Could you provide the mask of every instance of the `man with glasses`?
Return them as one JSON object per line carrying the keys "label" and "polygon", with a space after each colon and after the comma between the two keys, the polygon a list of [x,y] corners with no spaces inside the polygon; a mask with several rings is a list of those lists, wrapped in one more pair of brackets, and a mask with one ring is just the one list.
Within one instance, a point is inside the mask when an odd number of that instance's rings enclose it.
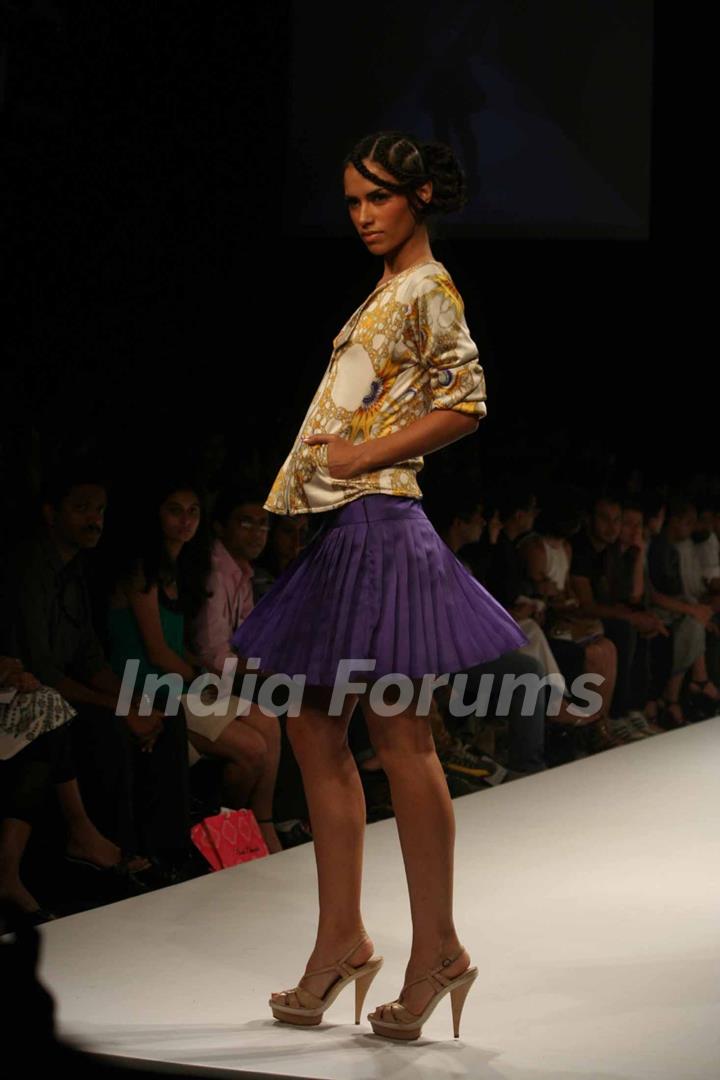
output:
{"label": "man with glasses", "polygon": [[204,666],[213,673],[221,674],[226,660],[236,658],[230,644],[231,636],[253,609],[253,564],[266,546],[269,529],[269,513],[263,508],[264,494],[254,490],[237,488],[220,492],[215,505],[212,524],[215,536],[212,552],[212,569],[207,588],[210,596],[197,617],[194,628],[196,652]]}

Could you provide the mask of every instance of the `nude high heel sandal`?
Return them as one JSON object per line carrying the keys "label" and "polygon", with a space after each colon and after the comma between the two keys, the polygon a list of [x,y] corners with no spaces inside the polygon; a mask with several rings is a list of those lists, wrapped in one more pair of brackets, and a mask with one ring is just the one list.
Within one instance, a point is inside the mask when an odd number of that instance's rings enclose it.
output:
{"label": "nude high heel sandal", "polygon": [[450,993],[454,1037],[459,1039],[460,1019],[466,998],[478,973],[477,966],[471,966],[452,980],[442,974],[444,968],[449,966],[457,960],[462,952],[453,958],[448,958],[437,968],[405,985],[401,994],[411,986],[426,980],[430,982],[436,992],[421,1015],[416,1015],[405,1008],[398,999],[389,1004],[392,1014],[392,1019],[380,1019],[375,1014],[381,1015],[383,1009],[388,1006],[381,1006],[367,1016],[375,1033],[384,1037],[401,1040],[413,1040],[420,1037],[423,1025],[443,996]]}
{"label": "nude high heel sandal", "polygon": [[[351,966],[347,961],[367,937],[366,932],[345,955],[333,965],[305,973],[297,987],[291,990],[280,992],[285,1001],[270,999],[268,1003],[276,1020],[300,1026],[313,1026],[321,1023],[324,1011],[330,1006],[346,985],[355,981],[355,1024],[359,1024],[362,1007],[370,985],[382,966],[384,957],[374,956],[358,967]],[[305,989],[302,985],[303,978],[333,971],[337,973],[338,979],[326,990],[324,997],[320,997]]]}

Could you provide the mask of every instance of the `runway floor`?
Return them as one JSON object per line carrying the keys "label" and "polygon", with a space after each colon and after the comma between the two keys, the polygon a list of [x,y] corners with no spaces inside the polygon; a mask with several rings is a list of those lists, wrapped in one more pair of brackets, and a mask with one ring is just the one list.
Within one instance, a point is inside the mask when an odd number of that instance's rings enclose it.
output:
{"label": "runway floor", "polygon": [[442,1000],[417,1043],[398,1044],[374,1036],[364,1014],[399,993],[410,942],[409,907],[394,819],[378,822],[367,829],[363,903],[366,926],[386,964],[370,990],[361,1025],[353,1025],[353,989],[343,991],[318,1028],[298,1029],[274,1022],[266,1003],[271,991],[295,985],[312,946],[316,923],[315,868],[311,844],[154,893],[43,925],[41,977],[56,999],[59,1035],[86,1049],[124,1059],[180,1063],[208,1068],[209,1074],[373,1080],[469,1076],[476,1080],[717,1080],[720,1067],[720,717],[456,799],[456,923],[480,973],[467,999],[459,1040],[452,1037],[449,997]]}

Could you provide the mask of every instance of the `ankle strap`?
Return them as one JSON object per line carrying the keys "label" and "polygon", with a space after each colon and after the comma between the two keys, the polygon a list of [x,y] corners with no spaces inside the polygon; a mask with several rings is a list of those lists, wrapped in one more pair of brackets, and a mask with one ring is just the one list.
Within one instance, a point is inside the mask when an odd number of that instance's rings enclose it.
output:
{"label": "ankle strap", "polygon": [[444,987],[451,981],[449,977],[443,974],[444,969],[450,966],[461,957],[465,949],[461,949],[456,956],[444,959],[439,967],[427,972],[425,975],[404,984],[403,991],[423,981],[429,981],[436,991]]}
{"label": "ankle strap", "polygon": [[306,972],[306,976],[328,973],[329,972],[339,972],[340,975],[345,976],[356,970],[353,966],[348,964],[348,960],[364,941],[369,937],[365,930],[361,937],[341,959],[326,967]]}

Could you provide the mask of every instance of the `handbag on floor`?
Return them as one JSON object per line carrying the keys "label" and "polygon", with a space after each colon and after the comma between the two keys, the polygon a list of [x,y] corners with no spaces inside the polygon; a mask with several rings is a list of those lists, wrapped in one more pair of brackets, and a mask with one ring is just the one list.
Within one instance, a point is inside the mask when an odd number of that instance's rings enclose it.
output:
{"label": "handbag on floor", "polygon": [[269,852],[252,810],[246,809],[223,811],[219,814],[206,818],[192,827],[190,835],[193,842],[214,871],[228,868],[255,859],[267,856]]}

